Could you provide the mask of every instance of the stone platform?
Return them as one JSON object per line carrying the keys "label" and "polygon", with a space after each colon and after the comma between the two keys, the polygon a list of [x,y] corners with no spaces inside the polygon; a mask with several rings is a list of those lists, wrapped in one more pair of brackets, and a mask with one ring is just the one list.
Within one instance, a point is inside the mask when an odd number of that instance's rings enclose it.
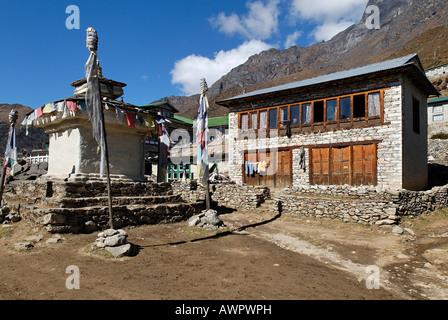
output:
{"label": "stone platform", "polygon": [[[13,212],[18,212],[22,218],[52,233],[88,233],[108,228],[109,215],[107,186],[104,181],[70,181],[39,179],[35,181],[13,181],[5,188],[4,199],[7,207]],[[111,181],[114,228],[120,228],[130,226],[186,221],[192,216],[201,212],[204,207],[203,202],[188,203],[182,199],[180,195],[174,194],[170,183],[134,182],[125,182]]]}

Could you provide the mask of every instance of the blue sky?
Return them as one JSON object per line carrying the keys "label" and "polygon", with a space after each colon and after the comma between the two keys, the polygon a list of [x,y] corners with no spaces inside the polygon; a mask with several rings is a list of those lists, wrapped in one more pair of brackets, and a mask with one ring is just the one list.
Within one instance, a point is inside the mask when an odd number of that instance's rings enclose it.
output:
{"label": "blue sky", "polygon": [[[327,40],[350,25],[359,21],[367,4],[367,0],[258,0],[227,0],[223,1],[181,0],[156,1],[152,0],[39,0],[0,0],[0,103],[18,103],[35,108],[52,101],[73,95],[73,89],[69,83],[84,77],[84,66],[89,54],[85,45],[86,29],[91,26],[98,30],[99,48],[98,54],[105,77],[126,83],[124,100],[140,106],[170,95],[190,95],[199,92],[199,80],[205,77],[210,86],[233,68],[245,62],[249,56],[270,48],[285,49],[292,45],[308,46],[317,41]],[[68,29],[66,25],[67,19],[73,24],[73,12],[65,13],[69,5],[75,5],[79,10],[79,29]]]}

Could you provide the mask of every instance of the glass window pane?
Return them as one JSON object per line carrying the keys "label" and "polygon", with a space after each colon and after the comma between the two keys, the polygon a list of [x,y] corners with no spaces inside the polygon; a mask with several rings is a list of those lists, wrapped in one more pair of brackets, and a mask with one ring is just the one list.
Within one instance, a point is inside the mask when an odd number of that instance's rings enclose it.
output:
{"label": "glass window pane", "polygon": [[326,121],[335,121],[336,119],[336,115],[337,99],[333,99],[331,100],[327,100],[326,105]]}
{"label": "glass window pane", "polygon": [[241,128],[243,132],[248,131],[249,127],[249,119],[248,114],[245,114],[241,115]]}
{"label": "glass window pane", "polygon": [[300,123],[300,105],[294,105],[296,106],[291,106],[291,125],[294,126],[298,126]]}
{"label": "glass window pane", "polygon": [[311,124],[311,103],[305,103],[307,104],[302,104],[302,124]]}
{"label": "glass window pane", "polygon": [[268,120],[267,111],[260,111],[259,116],[260,114],[260,129],[267,129],[268,127]]}
{"label": "glass window pane", "polygon": [[324,101],[318,101],[314,102],[314,123],[320,123],[324,122]]}
{"label": "glass window pane", "polygon": [[269,126],[272,130],[273,129],[277,128],[277,112],[278,114],[277,109],[271,109],[269,112]]}
{"label": "glass window pane", "polygon": [[381,112],[381,104],[380,93],[378,92],[376,93],[372,93],[368,95],[368,116],[372,117],[375,116],[380,116]]}
{"label": "glass window pane", "polygon": [[254,130],[258,129],[258,120],[257,113],[251,113],[251,129],[255,129]]}
{"label": "glass window pane", "polygon": [[282,126],[286,126],[288,123],[288,109],[287,107],[285,108],[281,108],[281,124]]}
{"label": "glass window pane", "polygon": [[340,120],[346,120],[351,119],[351,97],[340,98],[340,111],[339,109],[340,116]]}

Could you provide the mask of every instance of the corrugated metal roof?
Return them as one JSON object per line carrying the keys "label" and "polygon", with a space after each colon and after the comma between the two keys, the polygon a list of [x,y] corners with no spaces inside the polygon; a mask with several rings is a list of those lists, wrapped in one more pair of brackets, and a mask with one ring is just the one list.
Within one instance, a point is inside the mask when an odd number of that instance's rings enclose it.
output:
{"label": "corrugated metal roof", "polygon": [[441,98],[436,98],[429,101],[428,104],[440,103],[441,102],[446,102],[448,101],[448,97],[439,97]]}
{"label": "corrugated metal roof", "polygon": [[416,54],[410,55],[395,59],[369,65],[344,71],[334,73],[291,83],[251,92],[218,102],[229,102],[235,100],[271,93],[304,87],[328,82],[345,79],[367,74],[399,68],[411,63],[412,60],[419,56]]}

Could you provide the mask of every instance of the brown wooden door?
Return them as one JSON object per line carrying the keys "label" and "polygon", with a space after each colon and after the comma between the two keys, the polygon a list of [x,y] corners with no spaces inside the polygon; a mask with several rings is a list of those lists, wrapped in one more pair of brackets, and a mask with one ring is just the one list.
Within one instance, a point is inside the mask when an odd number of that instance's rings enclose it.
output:
{"label": "brown wooden door", "polygon": [[364,185],[377,185],[376,170],[377,161],[376,148],[376,144],[372,144],[368,145],[353,146],[353,185],[357,186]]}
{"label": "brown wooden door", "polygon": [[336,185],[342,185],[346,184],[351,185],[351,148],[349,145],[348,147],[332,148],[332,165],[331,184]]}
{"label": "brown wooden door", "polygon": [[292,185],[292,150],[280,150],[276,152],[278,153],[277,162],[277,171],[275,177],[275,188],[282,188],[287,187]]}
{"label": "brown wooden door", "polygon": [[311,156],[311,176],[312,184],[321,185],[330,185],[330,148],[320,148],[318,149],[312,149]]}

